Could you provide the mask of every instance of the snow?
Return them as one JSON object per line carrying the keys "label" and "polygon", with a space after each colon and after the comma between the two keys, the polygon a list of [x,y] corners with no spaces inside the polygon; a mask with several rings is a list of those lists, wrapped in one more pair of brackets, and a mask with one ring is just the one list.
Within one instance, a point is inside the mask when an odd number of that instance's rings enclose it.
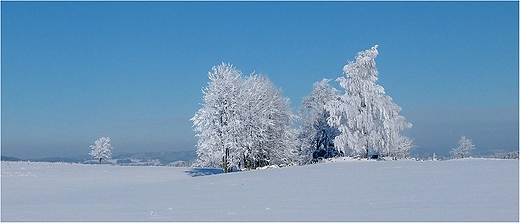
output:
{"label": "snow", "polygon": [[191,119],[198,138],[197,147],[198,158],[194,164],[200,166],[219,167],[223,163],[230,169],[244,167],[250,168],[260,166],[267,162],[274,164],[287,163],[296,159],[296,154],[294,145],[295,137],[291,128],[293,119],[292,110],[289,103],[289,99],[283,97],[280,89],[276,88],[266,75],[254,74],[247,77],[242,77],[242,72],[229,64],[222,63],[221,65],[213,67],[208,76],[211,81],[203,91],[204,103]]}
{"label": "snow", "polygon": [[337,128],[341,133],[334,138],[334,146],[343,152],[348,155],[363,155],[367,156],[371,153],[383,154],[400,157],[406,157],[413,145],[412,140],[405,136],[399,134],[400,131],[412,127],[412,124],[406,121],[404,117],[398,114],[402,109],[392,101],[392,98],[385,93],[384,88],[376,83],[378,76],[375,59],[379,53],[377,49],[378,44],[369,49],[358,53],[355,61],[351,61],[346,64],[343,69],[344,76],[335,79],[344,90],[344,94],[339,97],[338,100],[333,100],[325,104],[325,109],[331,114],[327,119],[328,124]]}
{"label": "snow", "polygon": [[93,165],[58,163],[1,162],[1,221],[8,221],[519,221],[519,160],[464,159],[444,161],[413,161],[409,160],[387,161],[347,160],[304,166],[294,166],[224,174],[218,169],[171,167]]}

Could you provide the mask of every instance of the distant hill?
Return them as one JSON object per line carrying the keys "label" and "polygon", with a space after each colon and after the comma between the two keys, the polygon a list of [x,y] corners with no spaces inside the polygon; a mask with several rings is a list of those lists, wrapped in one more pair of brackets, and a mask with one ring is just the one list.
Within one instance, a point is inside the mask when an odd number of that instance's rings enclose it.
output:
{"label": "distant hill", "polygon": [[85,162],[83,161],[93,158],[89,155],[87,154],[85,155],[81,155],[62,157],[49,157],[34,159],[30,159],[27,161],[40,162],[57,162],[76,163],[80,163]]}
{"label": "distant hill", "polygon": [[129,160],[134,161],[146,162],[159,161],[161,165],[167,165],[174,162],[181,161],[188,163],[196,159],[197,157],[196,151],[188,151],[169,151],[155,152],[133,153],[126,153],[114,154],[111,158],[117,160],[118,163],[128,163]]}
{"label": "distant hill", "polygon": [[3,156],[1,156],[1,161],[22,161],[24,160],[15,157]]}
{"label": "distant hill", "polygon": [[[171,163],[185,163],[186,165],[197,158],[196,151],[170,151],[152,152],[130,153],[117,153],[112,155],[112,159],[113,163],[118,164],[123,164],[130,165],[134,164],[145,165],[167,165]],[[1,156],[1,161],[20,161],[43,162],[55,162],[78,163],[94,163],[96,162],[90,155],[86,154],[84,155],[71,156],[61,157],[49,157],[34,159],[21,159],[14,157],[5,156]]]}

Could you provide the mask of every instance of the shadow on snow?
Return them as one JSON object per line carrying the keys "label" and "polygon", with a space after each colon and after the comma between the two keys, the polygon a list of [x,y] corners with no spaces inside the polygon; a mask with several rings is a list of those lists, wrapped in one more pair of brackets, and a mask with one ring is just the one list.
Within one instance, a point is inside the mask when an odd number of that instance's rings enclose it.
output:
{"label": "shadow on snow", "polygon": [[220,174],[223,173],[222,169],[208,168],[195,168],[186,171],[184,172],[193,177],[205,176],[210,175]]}

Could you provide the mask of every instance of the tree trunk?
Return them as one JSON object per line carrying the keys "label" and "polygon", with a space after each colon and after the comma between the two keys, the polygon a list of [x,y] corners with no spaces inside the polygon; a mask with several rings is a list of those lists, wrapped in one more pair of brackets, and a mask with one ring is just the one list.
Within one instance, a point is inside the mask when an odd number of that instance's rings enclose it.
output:
{"label": "tree trunk", "polygon": [[222,159],[222,164],[224,174],[225,173],[229,172],[228,166],[229,152],[229,151],[226,147],[225,152],[225,153]]}
{"label": "tree trunk", "polygon": [[224,154],[222,157],[222,166],[221,164],[223,171],[223,173],[226,173],[227,167],[226,162],[226,158]]}
{"label": "tree trunk", "polygon": [[99,158],[98,159],[98,164],[100,164],[102,159],[101,157]]}

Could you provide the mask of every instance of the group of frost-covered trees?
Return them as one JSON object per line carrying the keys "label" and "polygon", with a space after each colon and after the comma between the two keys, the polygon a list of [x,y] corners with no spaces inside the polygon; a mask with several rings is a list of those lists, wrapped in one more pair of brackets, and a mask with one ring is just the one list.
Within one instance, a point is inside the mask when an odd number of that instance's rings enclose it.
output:
{"label": "group of frost-covered trees", "polygon": [[[312,92],[304,98],[297,115],[293,115],[289,102],[266,76],[255,74],[244,77],[240,70],[229,64],[224,63],[214,67],[208,74],[210,81],[203,91],[203,104],[192,119],[198,140],[196,166],[223,168],[225,172],[235,169],[252,169],[273,164],[278,165],[294,163],[307,164],[319,157],[329,157],[349,155],[358,155],[367,158],[369,154],[377,154],[398,158],[405,157],[412,147],[412,140],[399,134],[400,131],[413,126],[399,115],[401,108],[392,102],[392,98],[386,95],[383,87],[376,84],[378,73],[375,60],[378,54],[377,45],[369,49],[358,53],[354,61],[348,62],[343,69],[344,76],[337,79],[342,90],[336,89],[329,84],[330,80],[325,79],[314,84]],[[297,130],[293,128],[293,123],[298,120],[302,121]]]}
{"label": "group of frost-covered trees", "polygon": [[289,99],[282,97],[281,93],[265,75],[254,75],[244,78],[239,70],[229,64],[223,64],[216,67],[208,74],[210,81],[208,86],[203,90],[205,103],[192,119],[199,138],[197,145],[197,151],[198,157],[197,166],[221,167],[226,171],[236,168],[246,168],[251,169],[272,164],[279,164],[293,162],[299,157],[295,146],[296,138],[295,132],[292,128],[292,123],[294,119],[289,103]]}

